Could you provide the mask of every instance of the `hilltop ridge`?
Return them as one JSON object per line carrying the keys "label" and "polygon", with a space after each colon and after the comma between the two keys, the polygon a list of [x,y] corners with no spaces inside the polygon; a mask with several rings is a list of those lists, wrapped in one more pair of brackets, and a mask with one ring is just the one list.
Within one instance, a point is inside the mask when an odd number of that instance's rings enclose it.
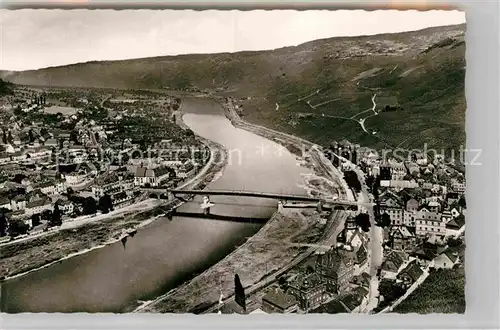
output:
{"label": "hilltop ridge", "polygon": [[[111,88],[126,89],[172,89],[208,91],[239,99],[240,113],[245,120],[296,135],[327,146],[332,140],[346,138],[359,144],[377,148],[386,147],[389,140],[393,146],[408,148],[422,148],[425,142],[429,148],[458,150],[465,142],[465,25],[461,24],[400,33],[350,37],[338,37],[311,41],[298,45],[271,50],[230,53],[178,55],[115,61],[97,61],[19,72],[0,72],[0,77],[17,84],[44,86]],[[374,95],[378,115],[368,116],[364,122],[366,132],[355,119],[362,119],[361,115],[372,108]]]}

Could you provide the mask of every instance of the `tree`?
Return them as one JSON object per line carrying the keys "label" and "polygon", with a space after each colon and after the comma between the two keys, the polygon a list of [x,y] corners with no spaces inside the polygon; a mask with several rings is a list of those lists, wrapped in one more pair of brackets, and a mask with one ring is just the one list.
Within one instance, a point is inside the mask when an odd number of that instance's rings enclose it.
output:
{"label": "tree", "polygon": [[77,136],[76,132],[72,131],[70,134],[70,141],[75,142],[73,143],[78,143],[78,134]]}
{"label": "tree", "polygon": [[466,208],[466,201],[464,196],[461,196],[458,201],[458,205],[463,208]]}
{"label": "tree", "polygon": [[172,109],[174,110],[178,110],[180,106],[178,105],[180,104],[175,103],[172,105]]}
{"label": "tree", "polygon": [[6,236],[7,232],[8,224],[7,219],[5,213],[2,208],[2,210],[0,210],[0,237]]}
{"label": "tree", "polygon": [[99,209],[102,213],[108,213],[108,212],[113,210],[113,206],[111,197],[107,194],[105,194],[101,197],[100,197],[98,205]]}
{"label": "tree", "polygon": [[385,212],[380,216],[380,220],[379,225],[384,228],[385,227],[389,227],[391,224],[391,220],[390,216],[386,213]]}
{"label": "tree", "polygon": [[35,138],[34,137],[34,133],[32,129],[31,128],[28,132],[29,140],[30,142],[34,142]]}
{"label": "tree", "polygon": [[278,280],[278,283],[281,288],[284,289],[287,285],[288,284],[286,279],[284,277],[280,277]]}
{"label": "tree", "polygon": [[34,214],[31,216],[32,226],[32,227],[36,227],[36,226],[40,225],[41,221],[40,222],[41,217],[40,214]]}
{"label": "tree", "polygon": [[50,220],[50,225],[53,226],[58,226],[62,225],[62,213],[59,208],[59,205],[56,203],[53,210],[51,219]]}
{"label": "tree", "polygon": [[22,180],[26,178],[26,176],[22,174],[16,174],[14,177],[13,181],[19,184],[21,184]]}
{"label": "tree", "polygon": [[235,287],[235,301],[238,305],[242,307],[245,312],[246,310],[246,302],[244,289],[242,285],[239,277],[236,273],[234,277]]}
{"label": "tree", "polygon": [[42,212],[41,217],[43,220],[50,221],[52,217],[52,211],[50,210],[46,210]]}
{"label": "tree", "polygon": [[369,215],[365,213],[361,213],[357,215],[356,214],[355,220],[356,224],[365,232],[368,232],[370,227],[371,227]]}
{"label": "tree", "polygon": [[83,210],[84,214],[88,215],[97,213],[97,203],[94,198],[90,197],[86,197],[83,204]]}
{"label": "tree", "polygon": [[9,223],[9,236],[14,237],[21,235],[23,235],[27,233],[30,227],[21,220],[17,219],[12,219]]}
{"label": "tree", "polygon": [[386,306],[400,297],[404,294],[405,290],[393,280],[389,280],[383,279],[385,280],[380,281],[379,287],[379,291],[380,295],[384,298],[383,302],[383,306]]}
{"label": "tree", "polygon": [[462,245],[463,243],[461,239],[460,238],[456,238],[450,237],[449,239],[448,237],[447,243],[449,247],[457,247]]}

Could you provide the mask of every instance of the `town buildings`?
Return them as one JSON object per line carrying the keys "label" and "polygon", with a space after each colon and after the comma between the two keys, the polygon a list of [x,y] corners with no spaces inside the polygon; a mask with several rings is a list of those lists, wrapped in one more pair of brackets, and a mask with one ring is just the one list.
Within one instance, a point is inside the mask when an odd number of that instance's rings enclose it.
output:
{"label": "town buildings", "polygon": [[141,166],[136,169],[134,184],[137,186],[147,186],[154,187],[159,186],[167,180],[170,176],[170,170],[166,167],[160,167],[153,169]]}
{"label": "town buildings", "polygon": [[441,236],[446,236],[446,224],[443,220],[440,214],[435,212],[431,212],[421,211],[416,221],[416,234],[422,236],[430,236],[434,235]]}
{"label": "town buildings", "polygon": [[291,295],[295,296],[299,303],[299,306],[304,310],[308,310],[313,309],[323,303],[328,297],[325,292],[326,290],[326,284],[322,277],[315,273],[309,274],[303,273],[299,273],[289,284],[288,291]]}

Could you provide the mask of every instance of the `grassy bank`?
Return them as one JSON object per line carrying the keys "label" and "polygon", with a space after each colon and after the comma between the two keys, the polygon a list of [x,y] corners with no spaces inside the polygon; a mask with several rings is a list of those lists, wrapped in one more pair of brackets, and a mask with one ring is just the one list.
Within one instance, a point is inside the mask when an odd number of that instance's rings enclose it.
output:
{"label": "grassy bank", "polygon": [[421,314],[436,313],[464,313],[466,304],[464,288],[465,282],[465,273],[463,268],[457,269],[449,269],[439,270],[432,272],[422,285],[397,307],[393,312],[398,313],[417,313]]}

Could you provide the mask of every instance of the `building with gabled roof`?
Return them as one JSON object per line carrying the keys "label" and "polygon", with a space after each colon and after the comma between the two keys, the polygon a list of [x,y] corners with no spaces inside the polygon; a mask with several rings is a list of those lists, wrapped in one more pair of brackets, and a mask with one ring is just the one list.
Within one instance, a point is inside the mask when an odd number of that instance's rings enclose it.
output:
{"label": "building with gabled roof", "polygon": [[320,305],[327,299],[326,290],[326,284],[323,278],[319,275],[315,273],[308,274],[301,272],[290,282],[288,288],[287,292],[295,297],[299,303],[300,307],[304,310],[309,311],[307,310],[313,309]]}
{"label": "building with gabled roof", "polygon": [[435,212],[426,212],[426,209],[422,209],[416,221],[416,235],[421,236],[442,236],[446,235],[446,224],[443,220],[440,214]]}
{"label": "building with gabled roof", "polygon": [[434,268],[438,269],[445,268],[449,269],[459,262],[459,255],[457,250],[453,248],[448,248],[434,259]]}
{"label": "building with gabled roof", "polygon": [[318,255],[316,263],[316,270],[326,282],[326,288],[328,292],[333,293],[345,292],[353,275],[357,258],[356,253],[342,250],[332,249],[325,253]]}
{"label": "building with gabled roof", "polygon": [[383,277],[392,278],[396,276],[405,262],[405,260],[402,253],[392,250],[391,249],[387,255],[386,255],[384,259],[385,259],[381,266],[381,274]]}
{"label": "building with gabled roof", "polygon": [[389,235],[389,244],[392,249],[398,251],[403,251],[408,252],[412,251],[416,241],[416,237],[413,231],[409,227],[405,226],[396,226],[392,228],[392,229]]}
{"label": "building with gabled roof", "polygon": [[404,287],[408,287],[410,286],[418,280],[423,273],[423,271],[416,261],[414,260],[413,260],[397,275],[397,279],[402,281]]}

